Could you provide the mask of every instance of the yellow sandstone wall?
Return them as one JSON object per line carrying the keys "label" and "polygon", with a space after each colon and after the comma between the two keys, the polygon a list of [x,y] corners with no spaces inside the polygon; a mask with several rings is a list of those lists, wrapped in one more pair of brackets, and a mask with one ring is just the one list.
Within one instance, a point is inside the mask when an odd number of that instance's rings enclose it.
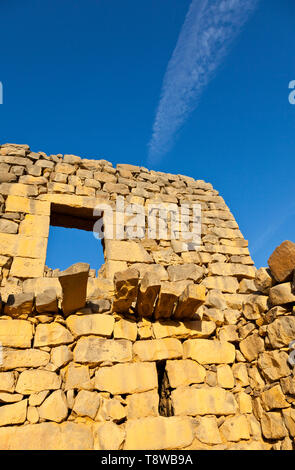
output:
{"label": "yellow sandstone wall", "polygon": [[[0,449],[292,449],[295,435],[295,414],[293,406],[295,387],[292,365],[288,362],[289,344],[295,337],[293,307],[295,303],[291,278],[292,267],[280,276],[274,274],[284,256],[291,260],[292,246],[276,257],[271,269],[256,270],[243,237],[233,216],[222,198],[211,184],[181,175],[172,175],[148,170],[142,167],[122,164],[114,168],[108,161],[85,159],[71,155],[53,155],[31,152],[28,146],[7,144],[0,147],[0,243],[1,294],[0,339],[3,354],[0,363]],[[82,262],[63,272],[53,271],[45,266],[47,242],[50,223],[72,227],[74,222],[89,229],[93,221],[93,210],[99,202],[115,206],[117,195],[124,196],[126,204],[140,204],[147,210],[152,203],[189,204],[190,221],[186,230],[192,230],[192,204],[201,204],[201,247],[188,243],[185,238],[104,240],[105,265],[96,273]],[[128,217],[124,215],[124,231],[128,230]],[[105,225],[116,223],[105,216]]]}

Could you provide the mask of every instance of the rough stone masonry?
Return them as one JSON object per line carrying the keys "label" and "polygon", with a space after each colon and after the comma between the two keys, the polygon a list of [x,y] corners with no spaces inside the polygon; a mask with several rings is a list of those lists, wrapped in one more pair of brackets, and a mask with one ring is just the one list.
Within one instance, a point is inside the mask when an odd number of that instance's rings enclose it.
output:
{"label": "rough stone masonry", "polygon": [[[247,244],[225,202],[211,184],[182,175],[167,174],[121,163],[115,168],[105,160],[85,159],[72,155],[49,155],[32,152],[27,145],[4,144],[0,148],[0,264],[1,286],[0,342],[2,346],[0,369],[0,449],[192,449],[293,449],[295,433],[295,381],[289,346],[295,338],[294,292],[295,243],[285,242],[269,258],[269,268],[256,269],[248,251]],[[202,210],[201,245],[197,250],[182,239],[103,239],[105,262],[98,272],[79,262],[62,272],[45,267],[49,224],[93,230],[93,210],[99,201],[114,205],[117,195],[123,196],[129,204],[141,204],[146,208],[152,202],[165,204],[200,203]]]}

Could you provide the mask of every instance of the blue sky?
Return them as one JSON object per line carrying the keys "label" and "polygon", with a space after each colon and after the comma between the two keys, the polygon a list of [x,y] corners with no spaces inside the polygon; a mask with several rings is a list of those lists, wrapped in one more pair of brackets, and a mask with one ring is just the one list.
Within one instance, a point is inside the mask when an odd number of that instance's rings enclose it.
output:
{"label": "blue sky", "polygon": [[[262,0],[232,45],[221,66],[202,94],[199,105],[183,126],[171,151],[155,162],[148,162],[148,148],[165,72],[190,4],[190,0],[86,0],[51,0],[1,1],[0,9],[1,21],[0,37],[1,51],[0,79],[4,89],[4,104],[0,106],[0,142],[28,143],[34,151],[42,150],[48,153],[71,153],[85,157],[106,158],[114,164],[121,162],[139,164],[161,171],[184,174],[211,182],[223,197],[235,216],[242,232],[249,241],[250,250],[257,267],[264,265],[274,248],[285,239],[295,240],[295,207],[293,191],[295,164],[295,107],[288,102],[288,83],[295,78],[294,43],[295,19],[295,2],[291,0]],[[73,262],[89,260],[94,268],[97,260],[95,239],[88,243],[89,253],[85,252],[85,241],[90,235],[85,232],[83,241],[67,241],[59,230],[52,230],[48,250],[48,265],[66,267]]]}

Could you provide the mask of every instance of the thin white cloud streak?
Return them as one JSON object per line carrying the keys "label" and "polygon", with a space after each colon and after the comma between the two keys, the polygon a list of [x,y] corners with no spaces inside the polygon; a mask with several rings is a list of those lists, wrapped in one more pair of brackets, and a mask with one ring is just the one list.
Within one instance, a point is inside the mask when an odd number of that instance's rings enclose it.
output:
{"label": "thin white cloud streak", "polygon": [[228,52],[231,44],[258,3],[258,0],[192,0],[175,48],[169,63],[164,77],[160,100],[156,113],[151,140],[149,144],[149,161],[155,161],[170,150],[173,145],[175,136],[190,114],[196,108],[199,99],[204,89]]}

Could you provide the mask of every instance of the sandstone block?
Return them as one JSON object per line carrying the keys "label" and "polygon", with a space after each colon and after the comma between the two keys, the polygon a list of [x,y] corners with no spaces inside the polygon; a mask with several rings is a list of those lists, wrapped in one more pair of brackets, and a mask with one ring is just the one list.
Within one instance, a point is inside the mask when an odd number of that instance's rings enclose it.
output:
{"label": "sandstone block", "polygon": [[273,348],[278,348],[288,346],[291,341],[295,339],[295,320],[294,316],[283,316],[278,318],[267,327],[267,332],[270,343]]}
{"label": "sandstone block", "polygon": [[205,303],[206,297],[206,288],[201,285],[192,284],[187,286],[183,293],[179,298],[174,314],[174,318],[177,319],[190,318],[194,318],[197,311],[200,306]]}
{"label": "sandstone block", "polygon": [[68,409],[66,397],[62,390],[56,390],[50,394],[41,405],[38,410],[40,418],[50,421],[53,421],[59,423],[66,419],[68,414]]}
{"label": "sandstone block", "polygon": [[234,387],[235,383],[234,378],[231,367],[227,365],[221,365],[217,367],[217,380],[218,386],[219,386],[226,389],[230,389]]}
{"label": "sandstone block", "polygon": [[192,384],[203,383],[206,375],[206,371],[204,367],[192,360],[188,359],[182,360],[168,360],[166,364],[166,369],[170,385],[173,389],[181,386],[187,386]]}
{"label": "sandstone block", "polygon": [[16,379],[15,374],[14,372],[0,372],[0,391],[3,392],[8,392],[13,393],[15,388],[15,383]]}
{"label": "sandstone block", "polygon": [[276,248],[268,260],[268,262],[271,272],[275,279],[279,282],[284,282],[288,280],[293,272],[295,268],[295,244],[289,241],[285,241]]}
{"label": "sandstone block", "polygon": [[58,312],[57,295],[56,290],[53,288],[49,289],[47,289],[43,292],[38,294],[36,297],[36,311],[39,313],[56,313]]}
{"label": "sandstone block", "polygon": [[[20,401],[17,403],[6,405],[0,407],[0,426],[10,425],[15,424],[20,424],[24,423],[26,419],[27,407],[27,399]],[[1,445],[0,443],[0,447],[1,449]]]}
{"label": "sandstone block", "polygon": [[38,278],[42,276],[44,272],[45,258],[39,259],[35,259],[24,257],[18,257],[14,257],[11,267],[10,275],[14,277],[23,278]]}
{"label": "sandstone block", "polygon": [[275,385],[271,388],[262,392],[261,397],[262,404],[265,410],[268,411],[275,409],[284,408],[286,408],[290,406],[288,402],[286,401],[283,393],[281,388],[279,384],[278,384],[276,385]]}
{"label": "sandstone block", "polygon": [[147,449],[151,450],[166,449],[176,449],[185,447],[190,445],[193,440],[193,430],[191,420],[188,418],[172,417],[149,417],[147,418],[132,420],[128,420],[126,427],[126,438],[124,448],[126,450],[142,450]]}
{"label": "sandstone block", "polygon": [[227,441],[238,442],[243,439],[250,439],[249,427],[247,419],[245,415],[242,415],[229,418],[224,422],[220,428],[221,432]]}
{"label": "sandstone block", "polygon": [[285,282],[287,283],[277,285],[269,289],[269,298],[272,306],[281,305],[283,305],[291,302],[295,302],[295,294],[293,293],[292,286],[291,282]]}
{"label": "sandstone block", "polygon": [[140,341],[136,341],[133,346],[133,351],[135,358],[141,361],[152,361],[170,359],[176,359],[181,358],[183,353],[182,349],[182,345],[180,341],[174,338],[166,338],[164,339],[160,339]]}
{"label": "sandstone block", "polygon": [[291,371],[288,365],[288,356],[286,352],[280,351],[267,351],[260,354],[258,361],[258,365],[264,376],[270,381],[275,381],[283,377],[290,375]]}
{"label": "sandstone block", "polygon": [[232,393],[218,387],[212,387],[196,389],[191,387],[185,387],[183,388],[178,388],[171,393],[172,402],[175,415],[187,415],[191,416],[202,415],[228,415],[235,414],[237,409],[237,404]]}
{"label": "sandstone block", "polygon": [[62,367],[68,363],[73,360],[73,354],[71,350],[66,345],[62,345],[51,349],[51,356],[50,354],[51,363],[53,364],[58,368]]}
{"label": "sandstone block", "polygon": [[145,263],[152,263],[153,259],[142,246],[134,241],[107,240],[105,242],[105,255],[108,260],[123,261]]}
{"label": "sandstone block", "polygon": [[257,358],[260,353],[264,351],[264,342],[262,338],[256,333],[255,333],[251,335],[250,335],[240,342],[240,349],[245,358],[249,361],[252,361]]}
{"label": "sandstone block", "polygon": [[142,418],[150,416],[158,416],[159,398],[159,394],[158,396],[157,390],[153,390],[145,392],[132,394],[127,396],[126,400],[127,406],[127,419],[135,419]]}
{"label": "sandstone block", "polygon": [[94,425],[94,450],[120,450],[125,437],[125,433],[122,427],[117,425],[112,422],[107,422],[103,423],[98,423]]}
{"label": "sandstone block", "polygon": [[75,399],[73,410],[78,416],[86,416],[92,419],[94,419],[97,413],[101,400],[99,393],[85,390],[81,390],[78,394]]}
{"label": "sandstone block", "polygon": [[216,325],[213,321],[193,320],[183,321],[164,320],[160,321],[153,322],[153,328],[154,334],[156,338],[174,337],[185,338],[207,338],[213,334],[216,329]]}
{"label": "sandstone block", "polygon": [[175,288],[175,284],[170,282],[162,282],[160,291],[159,293],[157,302],[155,307],[154,314],[155,319],[163,318],[167,318],[171,317],[174,307],[179,295]]}
{"label": "sandstone block", "polygon": [[129,340],[133,342],[136,341],[137,335],[137,323],[133,321],[122,318],[118,320],[120,321],[116,321],[114,327],[114,339],[124,339]]}
{"label": "sandstone block", "polygon": [[60,282],[62,289],[63,296],[62,305],[63,312],[67,316],[71,313],[79,309],[84,307],[86,302],[87,284],[89,271],[90,267],[88,263],[76,263],[64,271],[59,274],[58,278]]}
{"label": "sandstone block", "polygon": [[202,281],[202,285],[209,289],[217,289],[223,292],[232,293],[236,293],[239,288],[239,284],[236,278],[235,277],[227,276],[210,276],[206,278]]}
{"label": "sandstone block", "polygon": [[45,370],[37,369],[39,370],[28,370],[21,372],[16,385],[16,392],[22,394],[26,395],[39,392],[45,390],[55,390],[60,388],[60,377],[53,372]]}
{"label": "sandstone block", "polygon": [[13,317],[17,317],[23,314],[31,314],[33,307],[34,297],[34,293],[23,293],[21,294],[13,294],[9,295],[6,303],[4,309],[4,313]]}
{"label": "sandstone block", "polygon": [[67,368],[65,372],[64,380],[65,382],[65,388],[64,386],[65,391],[73,389],[84,389],[86,390],[93,389],[93,385],[90,379],[89,369],[88,366],[77,364],[71,362]]}
{"label": "sandstone block", "polygon": [[130,394],[143,392],[157,388],[158,382],[157,373],[155,363],[131,363],[129,364],[119,364],[109,367],[102,367],[98,369],[95,375],[95,389],[102,391],[106,391],[114,395],[121,394]]}
{"label": "sandstone block", "polygon": [[275,440],[284,438],[284,437],[288,436],[288,432],[284,423],[281,413],[277,412],[270,412],[268,413],[264,413],[261,419],[261,424],[263,436],[267,439]]}
{"label": "sandstone block", "polygon": [[89,315],[71,315],[67,318],[66,323],[68,328],[74,336],[76,338],[85,335],[95,335],[102,336],[111,337],[113,330],[115,321],[113,317],[109,315],[97,314],[93,314]]}
{"label": "sandstone block", "polygon": [[196,438],[203,443],[213,445],[221,444],[222,442],[218,428],[217,424],[217,420],[215,416],[209,417],[210,416],[199,417],[195,431]]}
{"label": "sandstone block", "polygon": [[154,307],[155,302],[161,287],[161,281],[154,275],[147,272],[144,276],[140,284],[140,285],[136,307],[138,314],[143,317],[151,317],[153,313]]}
{"label": "sandstone block", "polygon": [[60,424],[54,423],[47,423],[33,424],[25,426],[10,426],[0,429],[0,449],[3,450],[93,450],[93,438],[91,428],[87,425],[80,423],[65,422]]}
{"label": "sandstone block", "polygon": [[113,311],[118,312],[127,312],[132,304],[137,298],[138,286],[139,274],[137,270],[131,268],[124,271],[115,273],[114,278],[115,293],[115,297],[113,305]]}
{"label": "sandstone block", "polygon": [[32,324],[28,321],[24,320],[12,319],[13,320],[7,319],[3,320],[0,320],[0,341],[3,346],[21,348],[30,348],[33,335],[33,329]]}
{"label": "sandstone block", "polygon": [[25,349],[21,350],[8,348],[3,348],[3,353],[2,364],[0,364],[0,370],[10,370],[20,368],[30,368],[43,367],[47,365],[51,356],[47,352],[36,349]]}
{"label": "sandstone block", "polygon": [[184,358],[189,358],[195,360],[201,364],[224,364],[233,363],[235,359],[235,347],[231,343],[218,341],[219,340],[195,339],[190,339],[185,341],[183,345],[184,354]]}
{"label": "sandstone block", "polygon": [[68,330],[62,324],[55,322],[47,324],[38,324],[36,329],[34,343],[34,347],[51,346],[55,346],[64,344],[68,344],[74,341],[74,338]]}
{"label": "sandstone block", "polygon": [[77,342],[74,352],[74,361],[80,363],[86,363],[96,365],[106,361],[113,362],[129,362],[132,358],[132,342],[125,340],[115,340],[100,338],[93,336],[88,337],[81,337]]}
{"label": "sandstone block", "polygon": [[16,234],[18,230],[18,225],[16,222],[6,219],[0,219],[0,231],[1,233]]}
{"label": "sandstone block", "polygon": [[175,266],[168,266],[167,270],[170,282],[171,281],[177,281],[191,279],[197,282],[202,278],[204,274],[204,270],[203,268],[192,263],[188,263],[186,264]]}

